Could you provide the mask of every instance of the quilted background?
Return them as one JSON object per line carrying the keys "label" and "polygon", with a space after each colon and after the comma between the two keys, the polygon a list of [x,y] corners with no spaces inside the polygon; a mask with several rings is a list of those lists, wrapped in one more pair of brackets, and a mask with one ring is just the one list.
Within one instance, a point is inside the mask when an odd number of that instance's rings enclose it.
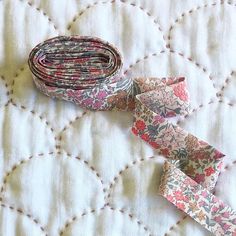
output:
{"label": "quilted background", "polygon": [[191,114],[177,121],[179,125],[223,151],[227,156],[214,193],[236,210],[236,174],[235,169],[236,157],[235,153],[236,115],[236,1],[179,0],[112,0],[106,1],[91,0],[0,0],[0,134],[0,236],[75,235],[154,235],[158,236],[177,235],[205,236],[211,234],[185,215],[157,194],[164,157],[158,155],[152,148],[131,134],[132,114],[123,112],[88,112],[71,103],[51,99],[38,92],[34,86],[27,63],[28,55],[32,47],[44,40],[53,36],[77,34],[101,37],[117,46],[122,53],[124,62],[123,75],[129,77],[146,76],[159,77],[183,75],[187,77],[191,98],[192,109]]}

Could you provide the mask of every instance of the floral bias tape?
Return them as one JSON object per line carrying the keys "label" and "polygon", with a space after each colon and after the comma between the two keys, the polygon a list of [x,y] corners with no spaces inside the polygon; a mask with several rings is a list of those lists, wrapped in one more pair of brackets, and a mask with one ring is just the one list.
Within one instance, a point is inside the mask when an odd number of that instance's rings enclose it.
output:
{"label": "floral bias tape", "polygon": [[36,85],[40,91],[49,96],[74,102],[84,108],[92,110],[128,110],[134,113],[134,124],[131,131],[156,149],[170,161],[165,161],[160,189],[160,194],[207,229],[216,235],[231,235],[236,236],[236,212],[222,202],[211,193],[214,188],[220,172],[224,154],[205,142],[190,134],[170,121],[171,117],[188,114],[189,108],[189,98],[185,77],[171,78],[144,78],[128,79],[120,75],[122,60],[120,53],[113,45],[98,38],[83,36],[60,36],[48,40],[38,45],[31,51],[28,62]]}
{"label": "floral bias tape", "polygon": [[178,162],[172,160],[172,163],[167,161],[164,165],[164,173],[162,178],[162,182],[160,188],[161,194],[180,209],[186,213],[207,229],[216,235],[231,235],[236,236],[236,212],[216,197],[208,190],[188,176],[178,168]]}
{"label": "floral bias tape", "polygon": [[123,110],[132,110],[134,106],[134,100],[127,105],[127,99],[130,95],[133,89],[131,80],[123,79],[119,78],[122,65],[121,55],[115,47],[100,39],[92,37],[79,37],[75,36],[71,37],[64,36],[60,36],[48,40],[38,45],[31,51],[28,62],[33,75],[34,81],[37,87],[44,93],[49,96],[74,102],[84,108],[95,110],[109,110],[117,108]]}

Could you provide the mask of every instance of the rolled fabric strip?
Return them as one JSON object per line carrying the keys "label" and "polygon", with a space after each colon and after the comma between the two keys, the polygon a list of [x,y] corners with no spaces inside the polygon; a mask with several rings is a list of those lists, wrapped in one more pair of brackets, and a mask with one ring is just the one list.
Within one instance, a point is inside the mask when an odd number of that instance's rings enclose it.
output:
{"label": "rolled fabric strip", "polygon": [[74,36],[60,36],[48,40],[38,45],[31,51],[28,62],[36,85],[40,91],[49,96],[71,101],[86,109],[97,110],[131,110],[134,115],[134,121],[132,132],[156,149],[164,156],[173,161],[165,163],[160,188],[160,194],[207,229],[216,235],[229,235],[236,236],[236,212],[210,193],[214,188],[221,169],[224,154],[205,142],[190,134],[178,126],[170,122],[169,117],[188,114],[189,108],[189,97],[185,77],[169,78],[142,78],[130,79],[120,76],[122,64],[121,56],[117,49],[109,43],[97,38]]}
{"label": "rolled fabric strip", "polygon": [[[127,104],[127,97],[132,96],[132,80],[122,79],[120,73],[122,66],[122,61],[121,56],[117,49],[107,42],[98,38],[83,36],[59,36],[45,41],[37,45],[30,53],[28,63],[33,76],[34,81],[38,89],[48,96],[74,102],[84,108],[95,110],[109,110],[117,108],[129,111],[135,102],[130,100],[130,104]],[[119,103],[115,102],[114,96],[119,97]],[[123,98],[123,104],[121,102]]]}

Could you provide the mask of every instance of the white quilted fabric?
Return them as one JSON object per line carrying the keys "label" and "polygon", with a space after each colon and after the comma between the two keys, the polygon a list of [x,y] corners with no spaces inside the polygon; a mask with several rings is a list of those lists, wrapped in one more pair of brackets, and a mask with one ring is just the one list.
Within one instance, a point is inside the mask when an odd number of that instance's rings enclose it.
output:
{"label": "white quilted fabric", "polygon": [[236,210],[236,174],[234,165],[236,161],[235,148],[236,118],[236,1],[178,0],[46,0],[0,0],[0,134],[0,197],[0,235],[6,236],[73,235],[131,236],[142,235],[170,236],[178,235],[205,236],[211,234],[183,214],[157,194],[163,160],[153,149],[131,134],[132,114],[122,112],[85,112],[74,104],[51,99],[38,92],[34,86],[27,63],[28,54],[33,46],[42,41],[53,36],[74,34],[98,36],[113,43],[121,50],[124,60],[123,72],[127,77],[144,76],[187,76],[193,111],[190,115],[178,121],[181,126],[217,147],[227,155],[224,169],[217,184],[215,194]]}

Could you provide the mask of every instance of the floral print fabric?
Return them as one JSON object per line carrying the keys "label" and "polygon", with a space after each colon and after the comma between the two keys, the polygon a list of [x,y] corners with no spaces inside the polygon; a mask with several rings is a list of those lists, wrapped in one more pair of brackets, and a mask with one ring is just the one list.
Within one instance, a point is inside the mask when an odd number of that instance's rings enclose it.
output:
{"label": "floral print fabric", "polygon": [[173,204],[179,209],[185,212],[195,220],[217,236],[224,235],[232,235],[236,236],[236,212],[226,205],[219,199],[209,192],[214,189],[221,168],[224,155],[219,151],[207,143],[190,134],[184,130],[168,121],[169,117],[186,114],[189,108],[187,87],[184,78],[172,78],[166,79],[142,78],[134,80],[140,88],[141,93],[136,96],[134,116],[135,120],[132,128],[132,132],[148,143],[163,155],[171,160],[170,162],[165,162],[162,177],[160,188],[160,194]]}
{"label": "floral print fabric", "polygon": [[160,192],[166,199],[174,204],[178,208],[186,213],[203,226],[207,229],[213,233],[218,236],[225,235],[236,235],[236,212],[225,204],[208,190],[188,176],[178,168],[178,162],[173,161],[171,162],[165,162],[163,170],[164,170],[162,181],[160,188]]}
{"label": "floral print fabric", "polygon": [[120,76],[122,61],[121,56],[117,49],[109,43],[97,38],[73,36],[60,36],[48,40],[36,46],[31,52],[29,58],[29,66],[32,72],[34,81],[39,90],[49,96],[71,101],[87,109],[96,110],[129,110],[134,112],[134,124],[131,131],[160,152],[160,154],[172,161],[165,163],[160,190],[160,194],[177,207],[189,215],[207,229],[216,235],[236,235],[236,212],[210,193],[214,188],[220,171],[224,155],[219,151],[207,143],[190,134],[179,127],[169,122],[168,118],[187,114],[189,110],[189,95],[184,77],[174,78],[144,78],[128,79]]}
{"label": "floral print fabric", "polygon": [[48,96],[74,102],[84,108],[94,110],[109,110],[114,109],[129,110],[133,109],[132,100],[127,105],[127,99],[132,93],[131,80],[120,78],[120,72],[122,65],[122,61],[121,56],[117,49],[109,43],[97,38],[84,36],[85,37],[73,36],[59,36],[45,41],[36,46],[30,53],[28,63],[32,73],[34,81],[39,90]]}

